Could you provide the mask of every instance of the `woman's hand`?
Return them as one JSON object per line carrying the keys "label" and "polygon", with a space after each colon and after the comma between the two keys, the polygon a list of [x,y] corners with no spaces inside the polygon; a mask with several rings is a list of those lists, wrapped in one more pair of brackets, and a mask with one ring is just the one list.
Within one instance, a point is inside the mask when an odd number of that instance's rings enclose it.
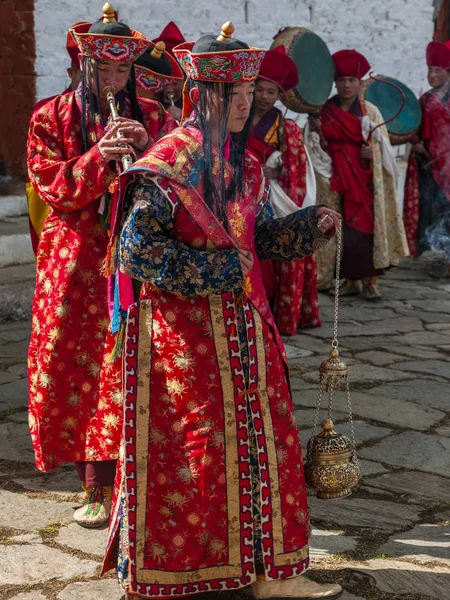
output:
{"label": "woman's hand", "polygon": [[341,215],[333,210],[327,208],[327,207],[322,206],[317,209],[316,214],[318,221],[317,225],[319,229],[323,234],[333,229],[337,229],[341,221]]}
{"label": "woman's hand", "polygon": [[321,121],[320,117],[316,116],[311,116],[308,118],[308,122],[310,131],[315,132],[319,134],[321,134]]}
{"label": "woman's hand", "polygon": [[243,275],[244,275],[244,278],[253,267],[254,261],[253,255],[250,251],[246,251],[239,249],[239,258]]}

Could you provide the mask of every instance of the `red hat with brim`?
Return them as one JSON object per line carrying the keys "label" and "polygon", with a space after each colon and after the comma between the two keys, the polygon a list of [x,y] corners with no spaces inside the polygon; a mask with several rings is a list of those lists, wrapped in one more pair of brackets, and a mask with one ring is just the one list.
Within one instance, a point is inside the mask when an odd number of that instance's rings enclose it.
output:
{"label": "red hat with brim", "polygon": [[153,43],[157,43],[159,41],[163,41],[166,46],[166,51],[172,54],[173,49],[177,46],[187,41],[186,40],[178,27],[172,20],[163,30],[160,35],[160,36],[152,40]]}
{"label": "red hat with brim", "polygon": [[426,52],[426,61],[428,67],[436,67],[440,68],[444,70],[450,71],[450,40],[445,43],[435,42],[430,42],[427,47]]}
{"label": "red hat with brim", "polygon": [[297,68],[293,60],[287,56],[284,46],[280,45],[274,49],[266,52],[264,58],[261,68],[259,72],[258,79],[263,79],[275,84],[284,92],[286,93],[297,85],[299,81],[299,77]]}
{"label": "red hat with brim", "polygon": [[[66,49],[72,62],[75,67],[79,70],[81,69],[79,58],[79,51],[78,46],[73,37],[70,30],[67,32]],[[78,22],[74,27],[79,24]]]}
{"label": "red hat with brim", "polygon": [[[155,93],[159,93],[164,88],[178,80],[183,80],[184,76],[183,72],[173,56],[168,51],[163,51],[163,55],[167,58],[171,66],[171,71],[170,75],[159,73],[154,69],[135,64],[136,85],[142,89]],[[148,50],[153,50],[156,44],[152,43]]]}
{"label": "red hat with brim", "polygon": [[357,51],[348,49],[350,50],[342,50],[333,54],[332,57],[335,67],[335,78],[337,79],[341,77],[353,77],[361,80],[370,70],[371,66],[365,57]]}
{"label": "red hat with brim", "polygon": [[133,62],[150,47],[151,42],[142,34],[135,30],[131,29],[132,36],[125,36],[95,33],[88,33],[92,23],[78,23],[69,30],[77,45],[79,53],[89,58],[97,60],[111,60],[117,62]]}

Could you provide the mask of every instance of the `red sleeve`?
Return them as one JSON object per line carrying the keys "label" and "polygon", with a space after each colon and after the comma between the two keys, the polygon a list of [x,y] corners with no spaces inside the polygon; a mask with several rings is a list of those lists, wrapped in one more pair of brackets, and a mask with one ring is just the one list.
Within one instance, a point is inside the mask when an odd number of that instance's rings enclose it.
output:
{"label": "red sleeve", "polygon": [[27,151],[27,160],[29,179],[41,198],[53,208],[67,212],[78,210],[98,199],[107,189],[109,184],[116,176],[102,157],[96,144],[84,154],[70,159],[66,158],[65,153],[69,143],[63,139],[58,97],[32,114],[28,136]]}

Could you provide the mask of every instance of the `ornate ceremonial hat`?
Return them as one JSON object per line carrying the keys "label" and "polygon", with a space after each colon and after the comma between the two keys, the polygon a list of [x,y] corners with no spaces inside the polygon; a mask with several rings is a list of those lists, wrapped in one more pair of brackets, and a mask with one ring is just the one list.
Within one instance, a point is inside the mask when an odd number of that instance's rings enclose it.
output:
{"label": "ornate ceremonial hat", "polygon": [[79,58],[79,51],[78,46],[73,37],[71,33],[71,29],[82,23],[77,23],[68,31],[67,36],[66,45],[66,49],[70,57],[71,61],[78,70],[82,69],[81,68]]}
{"label": "ornate ceremonial hat", "polygon": [[332,57],[335,67],[335,75],[336,79],[340,77],[353,77],[361,79],[368,73],[371,67],[366,58],[358,52],[354,50],[349,49],[339,51],[333,54]]}
{"label": "ornate ceremonial hat", "polygon": [[172,54],[173,48],[185,42],[186,41],[180,30],[176,24],[172,21],[170,21],[158,37],[152,40],[153,43],[156,43],[160,41],[164,42],[166,47],[166,51]]}
{"label": "ornate ceremonial hat", "polygon": [[204,35],[196,42],[186,42],[174,48],[173,52],[180,65],[188,78],[194,81],[232,83],[250,82],[256,79],[265,54],[265,50],[248,46],[245,42],[231,38],[235,28],[231,22],[227,22],[222,27],[221,33],[217,38],[212,35]]}
{"label": "ornate ceremonial hat", "polygon": [[296,65],[292,59],[288,57],[284,46],[281,45],[272,50],[267,50],[259,72],[258,79],[263,79],[275,84],[284,92],[286,93],[297,85],[299,81],[298,71]]}
{"label": "ornate ceremonial hat", "polygon": [[108,2],[102,8],[103,18],[95,23],[78,23],[69,30],[75,41],[81,54],[87,57],[98,60],[111,60],[119,62],[134,62],[150,46],[150,42],[140,33],[117,21],[113,6]]}
{"label": "ornate ceremonial hat", "polygon": [[160,92],[163,88],[177,80],[182,80],[184,77],[183,73],[176,61],[169,53],[165,51],[165,43],[162,41],[151,43],[150,48],[135,61],[135,68],[136,82],[137,86],[145,90],[156,93]]}
{"label": "ornate ceremonial hat", "polygon": [[446,70],[450,70],[450,41],[443,43],[433,41],[428,44],[426,51],[426,61],[428,67],[437,67]]}

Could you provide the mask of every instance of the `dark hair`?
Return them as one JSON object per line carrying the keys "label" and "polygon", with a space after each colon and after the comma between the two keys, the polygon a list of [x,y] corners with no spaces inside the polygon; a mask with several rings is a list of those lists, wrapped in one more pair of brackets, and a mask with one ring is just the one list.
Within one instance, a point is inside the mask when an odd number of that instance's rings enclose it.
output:
{"label": "dark hair", "polygon": [[[83,152],[86,152],[90,146],[88,136],[89,125],[95,127],[96,120],[100,115],[103,120],[103,125],[106,125],[107,120],[101,113],[101,107],[99,98],[94,93],[90,83],[94,78],[96,89],[99,90],[98,61],[89,59],[83,55],[81,66],[82,73],[81,80],[81,90],[82,88],[81,99],[82,110],[81,119],[82,141]],[[129,78],[126,85],[125,89],[129,96],[131,109],[131,118],[143,123],[143,116],[141,108],[138,101],[134,65],[132,65]]]}
{"label": "dark hair", "polygon": [[[227,188],[225,180],[225,146],[227,139],[227,125],[231,106],[234,84],[228,83],[196,82],[189,81],[189,89],[198,88],[199,96],[198,105],[194,107],[194,116],[183,126],[193,126],[198,128],[202,133],[204,168],[204,194],[206,203],[228,231],[227,203],[243,193],[244,185],[244,160],[248,134],[251,124],[253,108],[242,132],[230,134],[230,157],[229,161],[234,170],[233,177]],[[217,128],[218,138],[218,155],[219,163],[215,176],[213,170],[214,164],[212,143],[214,126],[210,117],[210,108],[215,101],[217,96],[221,99],[217,104],[218,110]]]}

